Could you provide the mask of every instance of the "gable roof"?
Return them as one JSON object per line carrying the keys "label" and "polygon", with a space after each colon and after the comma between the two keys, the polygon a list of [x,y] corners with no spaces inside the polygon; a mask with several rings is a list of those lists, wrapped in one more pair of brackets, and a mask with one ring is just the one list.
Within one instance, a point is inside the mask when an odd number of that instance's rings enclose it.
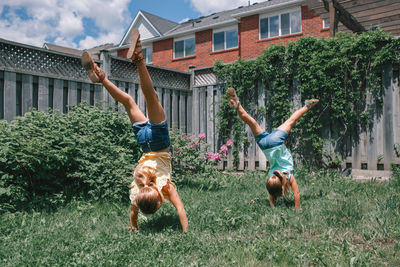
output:
{"label": "gable roof", "polygon": [[139,11],[133,20],[127,31],[118,46],[122,46],[125,43],[127,43],[127,39],[129,38],[130,34],[134,27],[137,22],[142,18],[149,23],[149,24],[159,36],[163,36],[166,32],[179,25],[178,23],[168,20],[147,12],[140,10]]}
{"label": "gable roof", "polygon": [[167,32],[173,28],[178,25],[178,23],[165,19],[147,12],[140,10],[142,13],[155,28],[163,35]]}

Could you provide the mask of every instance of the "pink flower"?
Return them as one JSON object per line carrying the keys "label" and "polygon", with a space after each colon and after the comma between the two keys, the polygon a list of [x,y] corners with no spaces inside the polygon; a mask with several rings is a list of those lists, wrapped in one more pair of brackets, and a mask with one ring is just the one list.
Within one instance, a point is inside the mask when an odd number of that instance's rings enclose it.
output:
{"label": "pink flower", "polygon": [[220,149],[220,150],[222,153],[226,153],[228,151],[228,147],[226,145],[222,145]]}
{"label": "pink flower", "polygon": [[232,140],[230,139],[229,139],[226,144],[226,146],[231,147],[233,144]]}
{"label": "pink flower", "polygon": [[221,155],[219,153],[215,153],[214,156],[215,160],[217,160],[221,159]]}
{"label": "pink flower", "polygon": [[188,137],[186,135],[181,138],[183,139],[187,139]]}
{"label": "pink flower", "polygon": [[202,154],[201,156],[200,154],[200,160],[205,161],[207,159],[206,155]]}
{"label": "pink flower", "polygon": [[200,133],[198,136],[198,138],[203,139],[206,137],[205,133]]}

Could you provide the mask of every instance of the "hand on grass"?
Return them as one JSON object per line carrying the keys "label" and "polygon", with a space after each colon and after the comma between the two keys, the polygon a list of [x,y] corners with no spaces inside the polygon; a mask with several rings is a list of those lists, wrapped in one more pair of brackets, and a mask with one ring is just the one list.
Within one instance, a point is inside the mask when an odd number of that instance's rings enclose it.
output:
{"label": "hand on grass", "polygon": [[133,232],[134,232],[138,229],[132,226],[130,226],[126,228],[128,229],[126,230]]}

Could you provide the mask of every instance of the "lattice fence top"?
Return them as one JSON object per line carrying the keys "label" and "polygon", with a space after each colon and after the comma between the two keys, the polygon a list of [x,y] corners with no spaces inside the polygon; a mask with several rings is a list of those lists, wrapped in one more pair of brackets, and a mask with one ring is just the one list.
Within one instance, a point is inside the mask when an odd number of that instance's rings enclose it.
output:
{"label": "lattice fence top", "polygon": [[212,85],[217,84],[218,81],[216,76],[214,73],[212,68],[209,68],[205,69],[195,70],[194,82],[194,86],[201,86]]}
{"label": "lattice fence top", "polygon": [[0,69],[29,73],[30,74],[46,76],[64,79],[70,79],[75,80],[88,81],[88,76],[86,72],[82,67],[80,57],[60,53],[46,50],[47,49],[36,48],[2,40],[0,38]]}
{"label": "lattice fence top", "polygon": [[[179,71],[169,70],[153,66],[147,66],[150,75],[152,80],[155,87],[170,88],[186,90],[190,90],[190,74]],[[119,79],[136,83],[139,83],[139,79],[136,66],[128,60],[112,57],[111,60],[111,74],[109,78],[117,80]]]}

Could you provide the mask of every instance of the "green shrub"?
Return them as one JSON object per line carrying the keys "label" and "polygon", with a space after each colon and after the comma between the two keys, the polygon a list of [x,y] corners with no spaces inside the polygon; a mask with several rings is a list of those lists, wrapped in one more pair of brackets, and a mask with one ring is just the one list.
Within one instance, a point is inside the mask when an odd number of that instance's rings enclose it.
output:
{"label": "green shrub", "polygon": [[141,153],[130,127],[129,121],[126,115],[114,111],[112,107],[102,108],[81,104],[71,108],[69,112],[65,114],[57,112],[44,113],[33,110],[18,118],[12,123],[0,121],[0,211],[19,209],[23,207],[49,207],[49,204],[58,205],[67,200],[74,197],[88,197],[94,199],[109,199],[118,200],[128,198],[128,186],[132,179],[131,173]]}

